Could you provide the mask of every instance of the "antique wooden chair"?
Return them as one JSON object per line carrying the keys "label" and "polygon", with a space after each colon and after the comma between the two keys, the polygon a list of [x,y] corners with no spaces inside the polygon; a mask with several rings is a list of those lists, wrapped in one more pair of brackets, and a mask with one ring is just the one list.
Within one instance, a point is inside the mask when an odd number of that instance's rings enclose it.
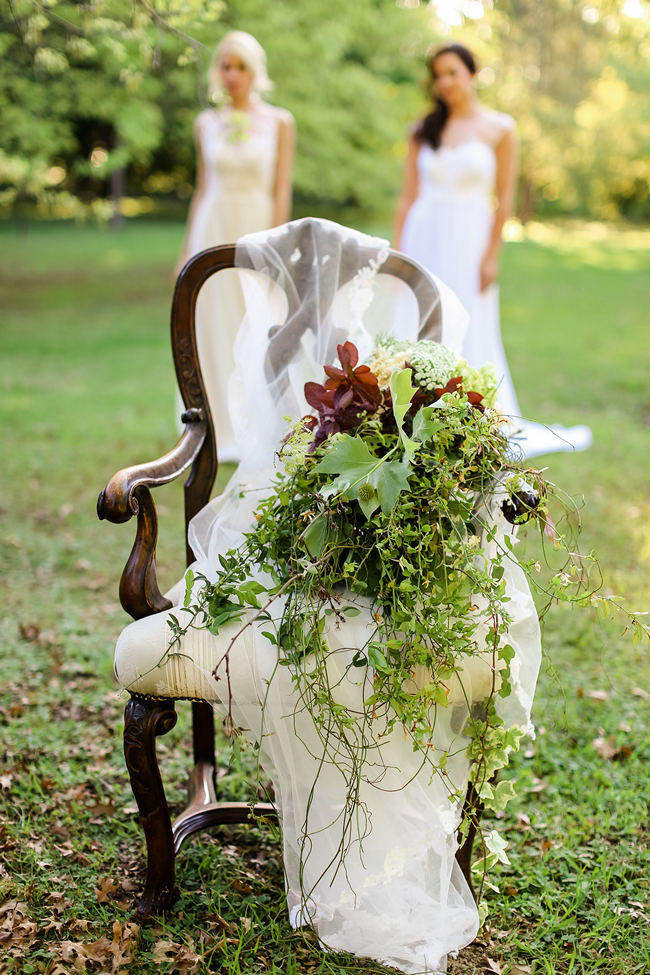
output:
{"label": "antique wooden chair", "polygon": [[[126,762],[147,844],[147,877],[137,911],[143,918],[169,908],[175,899],[175,857],[185,840],[197,830],[222,824],[243,823],[257,816],[272,816],[276,811],[271,803],[222,802],[217,799],[213,708],[196,693],[163,698],[132,693],[125,709],[124,746]],[[204,251],[188,262],[178,279],[174,293],[171,318],[171,342],[177,378],[185,406],[182,421],[186,427],[176,447],[155,461],[118,470],[98,496],[98,517],[120,524],[137,517],[136,539],[121,578],[119,593],[122,606],[135,620],[169,609],[173,605],[159,590],[156,573],[157,514],[151,491],[189,472],[185,485],[186,539],[188,522],[208,503],[217,472],[218,440],[207,399],[197,349],[195,313],[199,290],[212,275],[235,266],[235,245],[226,245]],[[171,730],[176,722],[175,700],[191,700],[194,762],[190,777],[188,805],[172,824],[156,757],[155,738]],[[415,293],[421,312],[433,308],[421,325],[420,338],[440,340],[442,328],[436,283],[417,263],[392,250],[381,270],[404,281]],[[275,334],[268,353],[272,370],[275,342],[294,341],[304,328],[305,298],[300,292],[300,261],[294,279],[303,312],[289,306],[286,322]],[[469,883],[471,850],[478,816],[478,805],[470,786],[464,812],[470,820],[470,829],[456,856]],[[357,245],[349,247],[339,287],[356,274],[372,255]],[[311,261],[307,236],[301,262]],[[321,304],[331,302],[334,294],[321,294],[317,299]],[[186,542],[187,564],[193,562],[193,553]],[[307,235],[313,231],[313,221],[304,221]]]}

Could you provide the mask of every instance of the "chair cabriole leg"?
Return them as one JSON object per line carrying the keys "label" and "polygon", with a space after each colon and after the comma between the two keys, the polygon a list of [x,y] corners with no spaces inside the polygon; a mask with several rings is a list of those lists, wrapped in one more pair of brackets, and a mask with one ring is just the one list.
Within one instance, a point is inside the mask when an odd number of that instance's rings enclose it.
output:
{"label": "chair cabriole leg", "polygon": [[463,819],[469,821],[469,828],[456,854],[456,859],[474,898],[476,901],[476,895],[473,887],[471,875],[473,845],[478,826],[481,813],[483,809],[483,805],[472,782],[469,782],[463,809]]}
{"label": "chair cabriole leg", "polygon": [[132,696],[125,708],[124,752],[132,789],[138,808],[147,846],[147,874],[145,888],[137,909],[138,914],[142,919],[157,914],[170,907],[177,895],[174,882],[174,847],[170,816],[156,756],[155,737],[169,732],[175,725],[177,717],[172,700],[155,700]]}

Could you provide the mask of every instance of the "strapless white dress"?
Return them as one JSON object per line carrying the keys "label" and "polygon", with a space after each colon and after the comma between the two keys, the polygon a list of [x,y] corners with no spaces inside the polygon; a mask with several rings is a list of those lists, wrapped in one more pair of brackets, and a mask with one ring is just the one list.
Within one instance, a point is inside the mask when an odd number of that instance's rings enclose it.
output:
{"label": "strapless white dress", "polygon": [[[205,167],[205,189],[193,218],[188,239],[188,258],[207,248],[221,244],[233,244],[245,234],[270,228],[273,222],[273,189],[277,154],[278,120],[276,115],[261,106],[249,113],[209,110],[202,112],[197,119],[197,132]],[[219,460],[232,461],[240,459],[228,406],[228,386],[235,369],[233,345],[245,308],[237,270],[221,272],[204,285],[197,301],[197,340],[204,381],[215,426]]]}
{"label": "strapless white dress", "polygon": [[[469,314],[469,324],[463,343],[463,354],[470,364],[476,366],[493,363],[500,381],[499,402],[504,413],[512,418],[513,442],[518,444],[526,457],[559,450],[584,449],[591,444],[591,431],[585,426],[567,428],[556,425],[551,427],[521,419],[521,414],[500,335],[498,286],[494,284],[484,291],[480,291],[480,265],[489,241],[493,217],[493,202],[496,174],[496,156],[492,146],[478,137],[453,146],[440,146],[436,151],[428,145],[421,145],[417,158],[419,193],[407,215],[402,236],[401,249],[433,272],[456,293]],[[515,125],[509,116],[499,115],[502,131]]]}

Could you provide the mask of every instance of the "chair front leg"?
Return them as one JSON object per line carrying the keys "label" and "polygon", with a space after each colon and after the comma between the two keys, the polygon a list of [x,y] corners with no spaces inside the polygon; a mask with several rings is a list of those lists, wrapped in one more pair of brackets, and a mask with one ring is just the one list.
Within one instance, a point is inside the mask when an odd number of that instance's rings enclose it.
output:
{"label": "chair front leg", "polygon": [[125,709],[124,752],[133,792],[139,811],[147,847],[147,874],[145,888],[137,909],[138,914],[142,919],[160,913],[171,906],[177,896],[175,884],[174,846],[170,816],[156,756],[155,737],[171,731],[177,719],[173,700],[153,700],[132,695]]}
{"label": "chair front leg", "polygon": [[464,802],[462,818],[469,822],[469,828],[464,838],[459,834],[459,842],[463,840],[456,853],[456,859],[474,898],[476,901],[476,894],[473,887],[471,873],[473,845],[476,833],[478,829],[480,816],[483,810],[483,805],[472,782],[469,782],[466,797]]}

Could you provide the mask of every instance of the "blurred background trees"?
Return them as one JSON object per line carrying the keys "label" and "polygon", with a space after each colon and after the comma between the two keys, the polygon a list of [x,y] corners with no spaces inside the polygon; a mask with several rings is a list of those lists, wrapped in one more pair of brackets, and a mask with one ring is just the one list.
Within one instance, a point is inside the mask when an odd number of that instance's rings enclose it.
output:
{"label": "blurred background trees", "polygon": [[478,79],[482,100],[516,116],[523,147],[519,202],[520,216],[572,214],[600,218],[650,219],[650,4],[645,0],[500,0],[490,3],[479,0],[331,0],[324,9],[319,0],[31,0],[0,0],[0,212],[71,216],[108,216],[118,208],[127,215],[149,211],[184,213],[194,180],[193,117],[211,101],[205,77],[212,49],[224,31],[237,27],[255,34],[268,52],[270,74],[277,84],[272,99],[292,110],[299,130],[294,192],[297,210],[338,214],[349,207],[385,218],[392,210],[399,186],[408,126],[426,110],[424,58],[429,47],[453,37],[473,48],[482,64]]}

